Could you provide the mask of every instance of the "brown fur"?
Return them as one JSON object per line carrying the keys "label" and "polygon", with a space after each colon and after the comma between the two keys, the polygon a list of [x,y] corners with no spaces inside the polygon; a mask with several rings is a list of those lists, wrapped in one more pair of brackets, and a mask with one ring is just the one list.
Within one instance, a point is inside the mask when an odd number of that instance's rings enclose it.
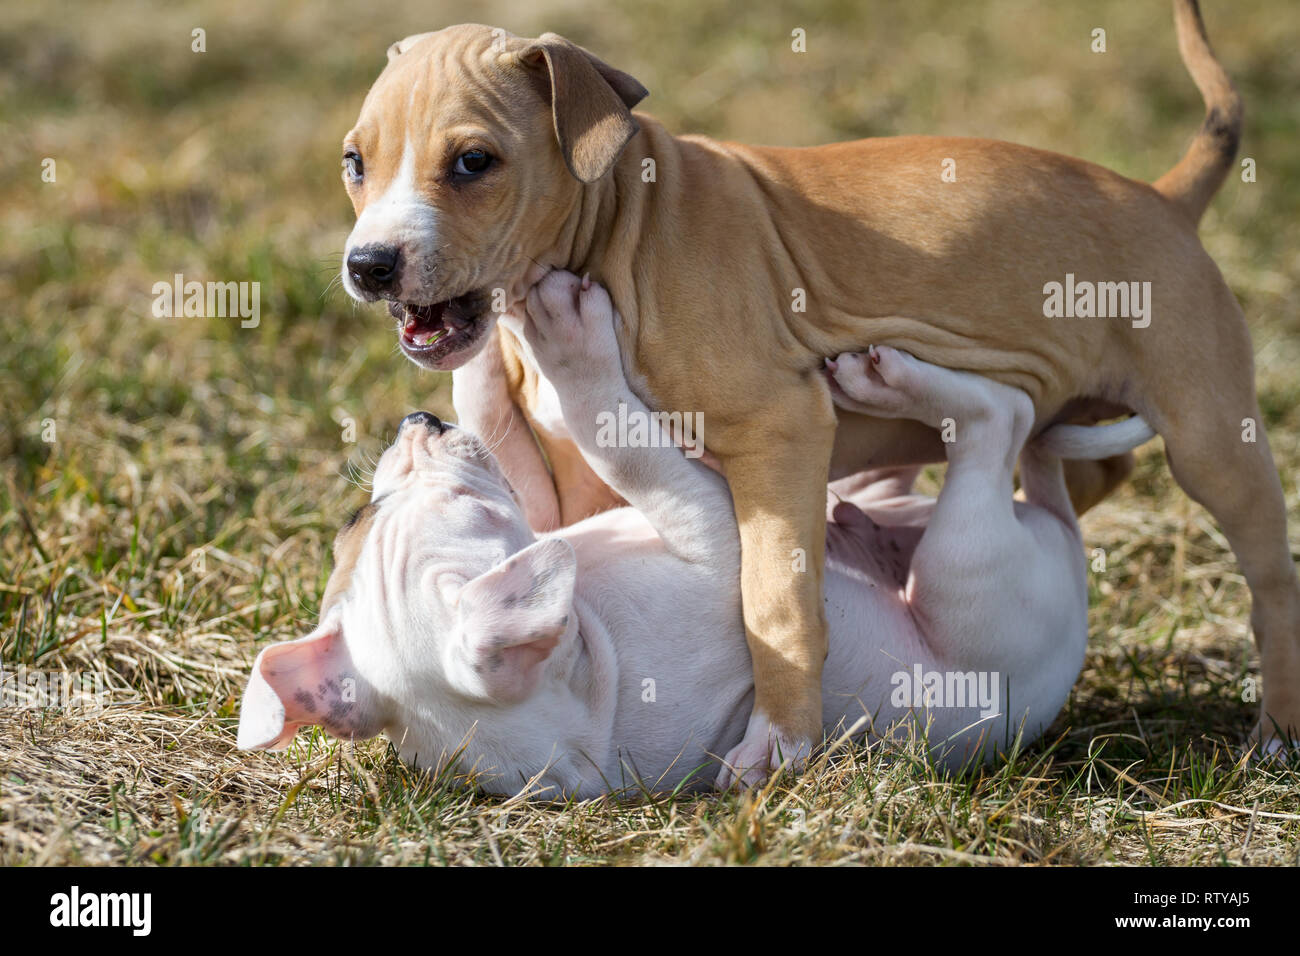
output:
{"label": "brown fur", "polygon": [[374,503],[368,503],[358,510],[336,535],[333,547],[333,568],[327,582],[321,602],[320,615],[323,619],[328,608],[346,593],[351,583],[352,573],[378,509]]}
{"label": "brown fur", "polygon": [[[626,112],[608,92],[610,68],[558,37],[501,40],[485,27],[451,27],[411,45],[376,82],[358,125],[388,163],[397,161],[387,140],[417,129],[430,176],[426,191],[445,221],[446,294],[491,282],[513,291],[526,286],[538,264],[589,273],[608,287],[622,316],[619,338],[630,382],[652,408],[704,413],[707,447],[721,460],[732,489],[741,535],[744,618],[754,662],[758,707],[788,734],[813,736],[820,724],[820,672],[826,649],[821,584],[827,478],[868,468],[941,460],[938,434],[916,423],[835,413],[820,368],[822,358],[875,343],[893,345],[937,365],[979,372],[1028,392],[1042,427],[1083,396],[1140,412],[1164,438],[1176,479],[1219,519],[1255,595],[1253,622],[1263,655],[1265,731],[1300,728],[1300,593],[1285,536],[1285,503],[1267,444],[1240,441],[1242,419],[1258,419],[1249,333],[1234,298],[1196,236],[1195,221],[1231,165],[1241,106],[1207,45],[1194,3],[1175,0],[1180,48],[1207,101],[1207,122],[1184,159],[1153,186],[1067,156],[991,140],[907,136],[799,149],[749,146],[669,133],[649,115],[635,114],[638,131],[625,143],[626,123],[592,117],[590,103]],[[1048,319],[1043,315],[1044,285],[1068,274],[1090,281],[1150,281],[1153,293],[1151,325],[1136,329],[1125,319]],[[494,177],[460,190],[437,178],[447,156],[469,139],[487,141],[502,161]],[[573,69],[547,100],[541,69]],[[514,400],[528,409],[527,375],[517,375]],[[956,162],[957,182],[939,178],[947,159]],[[791,309],[795,289],[806,292],[806,312]],[[656,182],[642,181],[645,160],[654,160]],[[566,50],[542,62],[537,47]]]}

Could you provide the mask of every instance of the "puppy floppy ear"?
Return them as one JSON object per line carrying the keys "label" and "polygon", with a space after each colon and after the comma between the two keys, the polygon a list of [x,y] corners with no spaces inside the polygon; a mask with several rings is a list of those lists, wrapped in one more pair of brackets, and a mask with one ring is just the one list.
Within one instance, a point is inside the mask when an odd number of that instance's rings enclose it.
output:
{"label": "puppy floppy ear", "polygon": [[333,736],[345,739],[362,739],[374,736],[384,728],[375,691],[356,673],[340,627],[337,616],[302,639],[269,645],[258,654],[241,704],[237,743],[239,749],[286,750],[298,728],[317,724]]}
{"label": "puppy floppy ear", "polygon": [[576,559],[571,545],[562,538],[547,538],[532,545],[466,584],[459,595],[459,632],[451,643],[447,674],[461,690],[471,695],[506,702],[516,702],[528,696],[536,686],[544,664],[570,630],[576,575]]}
{"label": "puppy floppy ear", "polygon": [[548,74],[555,132],[568,169],[576,178],[585,183],[595,182],[610,169],[624,147],[640,128],[629,110],[648,95],[648,91],[633,77],[608,65],[584,49],[556,34],[547,33],[528,44],[517,54],[522,65],[531,70],[545,70]]}
{"label": "puppy floppy ear", "polygon": [[403,39],[391,44],[387,51],[387,57],[390,62],[399,56],[419,41],[429,36],[433,35],[431,31],[408,36]]}

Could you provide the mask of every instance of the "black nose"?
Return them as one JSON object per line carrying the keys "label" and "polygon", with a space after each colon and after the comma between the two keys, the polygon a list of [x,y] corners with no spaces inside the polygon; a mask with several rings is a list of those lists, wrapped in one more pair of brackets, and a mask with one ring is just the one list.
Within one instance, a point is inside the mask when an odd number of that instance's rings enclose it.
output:
{"label": "black nose", "polygon": [[396,286],[399,269],[399,253],[395,247],[376,244],[371,244],[354,249],[348,254],[347,265],[350,278],[361,289],[376,295],[391,291]]}
{"label": "black nose", "polygon": [[436,416],[426,411],[417,411],[403,418],[396,433],[400,436],[404,427],[409,424],[420,425],[431,431],[435,431],[440,434],[447,428]]}

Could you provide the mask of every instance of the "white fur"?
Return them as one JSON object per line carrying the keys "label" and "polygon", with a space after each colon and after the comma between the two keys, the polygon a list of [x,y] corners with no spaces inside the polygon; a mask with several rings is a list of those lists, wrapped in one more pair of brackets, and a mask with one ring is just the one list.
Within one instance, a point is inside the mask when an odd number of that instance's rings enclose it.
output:
{"label": "white fur", "polygon": [[351,280],[347,266],[348,257],[354,249],[374,244],[397,247],[402,260],[399,287],[394,293],[398,301],[424,301],[433,285],[433,276],[427,274],[427,264],[433,261],[438,239],[438,212],[419,192],[415,150],[408,137],[404,145],[402,159],[396,174],[379,197],[365,205],[348,238],[343,257],[342,282],[349,295],[362,302],[374,299],[357,290]]}
{"label": "white fur", "polygon": [[[670,790],[689,776],[694,787],[746,777],[747,766],[721,767],[721,756],[759,740],[754,760],[766,759],[767,731],[750,723],[754,686],[740,610],[739,543],[728,490],[720,476],[673,448],[600,448],[595,445],[596,415],[624,401],[644,411],[622,375],[608,296],[598,287],[579,289],[577,278],[556,272],[529,295],[526,339],[544,374],[555,383],[565,423],[596,472],[634,506],[602,513],[553,534],[535,536],[483,443],[460,428],[441,434],[409,425],[382,457],[373,479],[378,511],[337,613],[367,714],[377,714],[405,760],[421,766],[441,765],[452,757],[489,792],[589,796],[628,786]],[[926,734],[936,759],[952,764],[990,757],[1017,738],[1033,739],[1056,717],[1081,667],[1088,631],[1082,543],[1071,511],[1012,502],[1010,467],[1032,419],[1000,415],[1007,388],[969,375],[963,388],[988,389],[989,418],[960,423],[967,444],[952,448],[948,480],[939,501],[914,495],[864,500],[868,513],[893,514],[899,528],[923,528],[906,587],[889,587],[831,549],[824,585],[831,642],[823,686],[825,728],[879,736],[898,726]],[[982,717],[974,707],[893,705],[893,674],[922,670],[997,672],[1003,692],[995,717]],[[287,732],[282,703],[256,669],[241,712],[240,746],[274,746]],[[1058,461],[1026,455],[1042,495],[1064,497]],[[939,386],[960,374],[934,369]],[[891,552],[886,535],[877,542],[885,560]]]}

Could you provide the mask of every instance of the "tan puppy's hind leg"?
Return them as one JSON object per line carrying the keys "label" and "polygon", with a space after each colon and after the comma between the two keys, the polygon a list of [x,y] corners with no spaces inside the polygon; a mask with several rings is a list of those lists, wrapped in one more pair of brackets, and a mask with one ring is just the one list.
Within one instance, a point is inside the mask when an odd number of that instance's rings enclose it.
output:
{"label": "tan puppy's hind leg", "polygon": [[1224,532],[1250,587],[1252,602],[1251,622],[1261,657],[1261,722],[1255,733],[1263,745],[1272,749],[1289,739],[1300,743],[1300,585],[1288,543],[1286,502],[1255,397],[1252,346],[1241,312],[1227,287],[1221,285],[1195,298],[1198,308],[1219,298],[1215,325],[1220,331],[1209,348],[1187,349],[1179,362],[1171,362],[1163,355],[1149,357],[1145,366],[1150,372],[1138,410],[1163,438],[1172,475],[1186,493],[1208,510]]}
{"label": "tan puppy's hind leg", "polygon": [[1240,563],[1252,594],[1251,622],[1261,657],[1261,723],[1255,732],[1262,744],[1274,746],[1287,740],[1300,741],[1300,590],[1286,535],[1286,510],[1283,492],[1265,435],[1260,430],[1253,441],[1242,441],[1242,418],[1262,421],[1252,396],[1244,415],[1226,416],[1218,395],[1213,400],[1218,410],[1202,409],[1204,417],[1187,411],[1174,426],[1161,429],[1173,475],[1183,489],[1210,512],[1222,529]]}
{"label": "tan puppy's hind leg", "polygon": [[829,462],[836,420],[825,386],[813,378],[773,407],[773,414],[752,419],[745,424],[753,440],[759,441],[743,455],[722,458],[732,492],[741,540],[741,576],[745,629],[754,668],[755,704],[743,742],[726,755],[718,786],[759,784],[777,765],[801,766],[822,735],[821,675],[828,644],[822,594],[825,539],[825,504]]}

